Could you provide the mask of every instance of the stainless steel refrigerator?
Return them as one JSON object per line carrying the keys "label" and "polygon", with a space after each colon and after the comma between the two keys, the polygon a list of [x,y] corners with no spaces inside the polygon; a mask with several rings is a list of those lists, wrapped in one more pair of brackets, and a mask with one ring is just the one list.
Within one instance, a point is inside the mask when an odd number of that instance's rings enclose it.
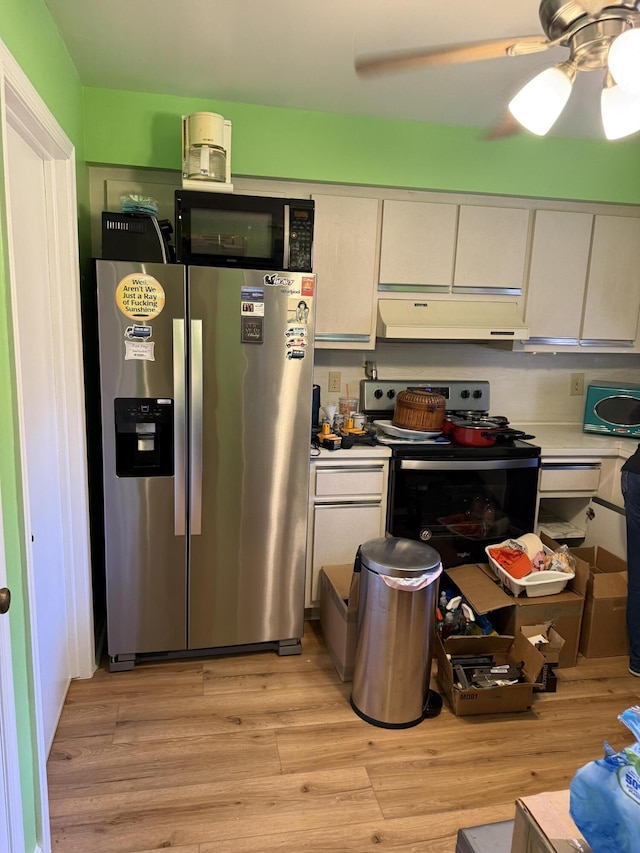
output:
{"label": "stainless steel refrigerator", "polygon": [[104,261],[96,261],[108,652],[112,669],[130,669],[139,656],[200,650],[234,650],[268,643],[281,654],[299,653],[303,627],[306,530],[311,414],[315,278],[314,274]]}

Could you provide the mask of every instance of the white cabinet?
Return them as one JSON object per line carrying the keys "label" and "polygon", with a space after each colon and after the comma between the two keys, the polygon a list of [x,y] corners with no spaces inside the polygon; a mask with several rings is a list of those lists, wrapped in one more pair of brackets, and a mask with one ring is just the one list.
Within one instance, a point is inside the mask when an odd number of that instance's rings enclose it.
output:
{"label": "white cabinet", "polygon": [[327,459],[312,461],[311,466],[305,607],[310,608],[319,605],[319,572],[323,565],[349,564],[353,562],[359,545],[370,539],[383,536],[385,531],[388,466],[388,459],[379,457],[372,458]]}
{"label": "white cabinet", "polygon": [[409,290],[420,288],[427,290],[450,290],[453,282],[454,260],[458,212],[458,205],[452,204],[388,200],[383,201],[383,209],[379,285],[379,290]]}
{"label": "white cabinet", "polygon": [[640,301],[640,218],[563,211],[537,210],[535,215],[525,321],[529,327],[531,342],[616,348],[632,345],[636,338]]}
{"label": "white cabinet", "polygon": [[601,459],[592,457],[566,456],[568,457],[542,456],[538,488],[538,502],[536,530],[559,540],[583,540],[586,532],[590,500],[598,493],[601,476]]}
{"label": "white cabinet", "polygon": [[523,291],[526,255],[528,240],[530,210],[517,208],[461,205],[460,209],[453,284],[454,291],[467,292],[487,291],[519,294]]}
{"label": "white cabinet", "polygon": [[315,204],[313,269],[317,276],[316,319],[315,343],[318,348],[373,349],[375,345],[377,257],[377,244],[380,202],[377,198],[312,194]]}
{"label": "white cabinet", "polygon": [[535,212],[535,217],[525,316],[525,321],[529,328],[531,339],[547,339],[577,344],[581,333],[582,311],[588,267],[593,220],[592,214],[573,212],[541,210]]}
{"label": "white cabinet", "polygon": [[383,205],[379,289],[407,291],[417,290],[462,293],[521,294],[523,287],[528,240],[530,211],[526,209],[475,205],[393,200],[385,199]]}
{"label": "white cabinet", "polygon": [[584,317],[581,337],[584,341],[599,340],[633,343],[636,337],[640,302],[640,218],[596,215],[594,225],[593,240],[584,308]]}

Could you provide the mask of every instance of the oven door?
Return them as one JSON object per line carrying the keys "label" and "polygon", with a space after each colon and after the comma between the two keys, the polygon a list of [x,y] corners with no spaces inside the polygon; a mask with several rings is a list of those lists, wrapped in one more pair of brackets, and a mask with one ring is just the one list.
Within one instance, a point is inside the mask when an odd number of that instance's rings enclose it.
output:
{"label": "oven door", "polygon": [[445,568],[471,562],[486,562],[485,547],[534,530],[539,464],[539,458],[512,459],[452,460],[395,459],[392,466],[387,519],[387,530],[392,536],[425,541],[439,552]]}

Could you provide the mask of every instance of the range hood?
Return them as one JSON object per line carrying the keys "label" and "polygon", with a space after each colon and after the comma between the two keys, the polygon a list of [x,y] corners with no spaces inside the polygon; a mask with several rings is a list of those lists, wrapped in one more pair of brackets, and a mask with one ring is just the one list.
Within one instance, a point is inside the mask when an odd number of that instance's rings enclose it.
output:
{"label": "range hood", "polygon": [[529,329],[525,326],[516,303],[484,300],[466,300],[458,301],[379,299],[378,304],[377,337],[383,339],[408,340],[524,340],[529,339]]}

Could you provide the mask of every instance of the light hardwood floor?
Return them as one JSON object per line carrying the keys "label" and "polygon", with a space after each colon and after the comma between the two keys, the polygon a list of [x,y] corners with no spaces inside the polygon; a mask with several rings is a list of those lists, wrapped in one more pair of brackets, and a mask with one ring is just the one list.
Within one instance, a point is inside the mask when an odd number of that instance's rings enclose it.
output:
{"label": "light hardwood floor", "polygon": [[110,673],[104,666],[91,680],[72,682],[48,763],[50,805],[54,850],[58,853],[158,853],[169,848],[176,853],[364,853],[368,851],[454,853],[458,828],[513,818],[516,797],[566,788],[578,766],[601,756],[605,737],[616,750],[631,742],[630,733],[616,718],[624,709],[640,702],[640,680],[628,674],[626,658],[580,660],[576,668],[559,670],[560,682],[556,694],[536,694],[531,712],[480,717],[454,717],[446,706],[440,716],[411,729],[390,731],[361,722],[349,706],[350,685],[339,680],[315,622],[306,624],[302,655],[281,658],[272,652],[143,665],[128,673]]}

